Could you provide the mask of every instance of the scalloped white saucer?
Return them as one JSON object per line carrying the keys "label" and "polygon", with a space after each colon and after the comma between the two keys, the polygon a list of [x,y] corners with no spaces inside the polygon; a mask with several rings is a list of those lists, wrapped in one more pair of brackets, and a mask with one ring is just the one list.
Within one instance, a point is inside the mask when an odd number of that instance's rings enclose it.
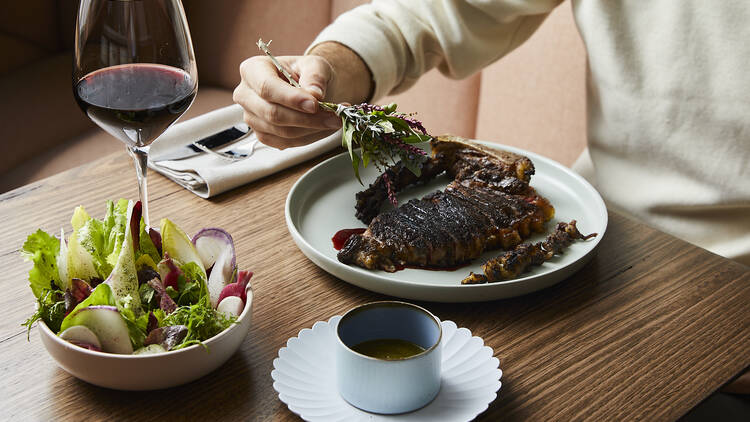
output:
{"label": "scalloped white saucer", "polygon": [[382,415],[365,412],[349,404],[339,395],[336,384],[335,345],[335,329],[342,316],[335,316],[326,321],[316,322],[311,329],[302,329],[298,336],[288,340],[287,346],[280,349],[278,357],[273,362],[274,369],[271,374],[274,380],[273,387],[290,410],[309,422],[326,421],[470,421],[487,409],[489,404],[495,399],[501,386],[502,371],[499,367],[499,360],[493,356],[493,350],[466,328],[458,328],[453,321],[442,321],[443,337],[442,385],[437,397],[427,406],[409,413],[394,415]]}

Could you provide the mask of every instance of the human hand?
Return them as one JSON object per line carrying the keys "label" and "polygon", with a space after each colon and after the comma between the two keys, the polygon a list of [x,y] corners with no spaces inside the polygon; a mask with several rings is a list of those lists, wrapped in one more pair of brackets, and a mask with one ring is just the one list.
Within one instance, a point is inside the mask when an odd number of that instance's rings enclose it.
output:
{"label": "human hand", "polygon": [[302,89],[291,86],[278,71],[270,59],[264,56],[254,56],[244,61],[240,66],[241,82],[234,91],[233,100],[244,108],[244,120],[255,132],[262,143],[280,149],[308,144],[332,133],[341,126],[341,120],[334,114],[320,109],[317,101],[325,99],[334,75],[334,69],[325,58],[314,55],[307,56],[288,56],[278,57],[279,62],[297,79]]}

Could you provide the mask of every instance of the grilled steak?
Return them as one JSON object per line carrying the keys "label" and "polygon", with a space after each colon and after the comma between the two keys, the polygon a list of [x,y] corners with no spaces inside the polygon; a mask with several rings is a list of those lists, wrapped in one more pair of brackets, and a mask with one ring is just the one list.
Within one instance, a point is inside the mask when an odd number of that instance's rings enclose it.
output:
{"label": "grilled steak", "polygon": [[545,241],[533,244],[527,243],[520,244],[482,265],[483,274],[472,273],[462,280],[462,284],[478,284],[501,281],[515,278],[527,271],[533,266],[540,265],[554,256],[559,254],[575,240],[585,240],[597,236],[597,232],[582,236],[575,225],[577,221],[573,220],[569,223],[560,222],[553,233],[548,236]]}
{"label": "grilled steak", "polygon": [[407,266],[442,268],[460,265],[478,257],[486,250],[513,247],[535,232],[543,232],[545,223],[554,216],[554,208],[528,184],[534,169],[530,159],[519,155],[487,148],[455,137],[442,137],[432,142],[432,155],[424,166],[421,176],[417,177],[401,166],[394,166],[386,171],[396,190],[402,190],[416,184],[423,183],[443,172],[453,177],[453,181],[442,191],[434,192],[420,199],[414,199],[393,210],[379,213],[381,207],[387,200],[387,191],[381,175],[367,190],[357,194],[357,217],[370,225],[364,233],[351,236],[338,255],[339,261],[371,269],[380,269],[391,272]]}

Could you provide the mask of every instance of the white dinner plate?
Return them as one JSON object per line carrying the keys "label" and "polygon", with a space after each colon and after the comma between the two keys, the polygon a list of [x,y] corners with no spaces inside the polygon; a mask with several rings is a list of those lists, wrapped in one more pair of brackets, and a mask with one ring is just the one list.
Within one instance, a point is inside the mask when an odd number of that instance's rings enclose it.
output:
{"label": "white dinner plate", "polygon": [[[499,251],[488,251],[469,265],[452,271],[438,271],[407,268],[398,272],[373,271],[339,262],[332,241],[333,234],[342,229],[367,227],[355,217],[355,194],[377,179],[378,172],[372,165],[359,171],[365,186],[360,185],[354,176],[348,153],[342,153],[317,165],[300,177],[288,194],[285,210],[287,226],[293,239],[303,253],[314,263],[331,274],[347,282],[368,290],[401,298],[441,302],[461,302],[484,301],[518,296],[548,287],[572,275],[587,263],[605,233],[608,219],[606,207],[600,195],[586,180],[566,167],[550,159],[522,149],[485,142],[477,141],[491,148],[500,148],[526,156],[533,161],[536,171],[530,182],[539,194],[549,199],[555,208],[555,217],[547,224],[548,232],[553,230],[557,222],[576,220],[579,231],[584,234],[598,233],[597,237],[584,241],[576,241],[562,254],[532,269],[521,278],[488,284],[460,285],[461,280],[471,272],[481,273],[481,264],[498,255]],[[399,204],[428,193],[445,187],[450,180],[443,175],[424,185],[410,189],[398,195]],[[528,240],[536,243],[544,239],[547,234],[536,234]]]}
{"label": "white dinner plate", "polygon": [[453,321],[441,321],[443,333],[441,344],[443,348],[441,368],[441,388],[434,400],[424,407],[412,412],[393,415],[383,415],[370,413],[352,406],[341,397],[336,386],[336,370],[334,349],[336,345],[335,330],[341,317],[337,315],[326,321],[318,321],[312,327],[301,330],[298,335],[288,340],[286,346],[280,349],[278,356],[273,362],[273,387],[279,394],[280,400],[307,422],[459,422],[470,421],[487,409],[489,404],[496,399],[501,383],[502,371],[499,367],[499,360],[493,356],[493,350],[466,328],[458,328]]}

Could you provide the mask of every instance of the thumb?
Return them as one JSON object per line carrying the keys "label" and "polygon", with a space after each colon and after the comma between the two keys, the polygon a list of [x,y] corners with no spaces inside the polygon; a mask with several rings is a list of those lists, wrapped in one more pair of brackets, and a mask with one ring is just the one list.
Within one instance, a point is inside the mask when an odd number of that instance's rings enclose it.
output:
{"label": "thumb", "polygon": [[299,75],[299,83],[302,88],[307,91],[319,100],[325,99],[326,92],[333,73],[332,69],[329,63],[321,57],[312,55],[303,57],[297,63],[297,71]]}

